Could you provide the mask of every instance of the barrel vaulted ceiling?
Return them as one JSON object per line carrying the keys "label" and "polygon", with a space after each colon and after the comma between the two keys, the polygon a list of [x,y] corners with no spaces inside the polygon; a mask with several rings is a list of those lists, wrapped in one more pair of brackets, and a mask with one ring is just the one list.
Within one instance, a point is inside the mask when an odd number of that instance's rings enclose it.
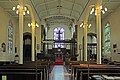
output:
{"label": "barrel vaulted ceiling", "polygon": [[[98,0],[22,0],[26,3],[24,4],[29,4],[33,7],[34,11],[39,19],[40,20],[42,20],[48,17],[55,16],[59,16],[57,15],[64,16],[74,19],[75,21],[79,21],[79,20],[83,14],[83,13],[85,10],[87,6],[90,2],[90,1],[95,2]],[[13,17],[18,18],[18,14],[17,16],[16,14],[13,10],[12,12],[12,7],[17,5],[18,4],[18,0],[0,0],[0,7],[7,12]],[[104,6],[108,8],[108,12],[104,15],[104,17],[108,15],[114,11],[115,9],[120,7],[120,0],[102,0],[103,7]],[[31,17],[28,15],[24,16],[27,17]],[[94,5],[94,4],[95,3],[91,4]]]}

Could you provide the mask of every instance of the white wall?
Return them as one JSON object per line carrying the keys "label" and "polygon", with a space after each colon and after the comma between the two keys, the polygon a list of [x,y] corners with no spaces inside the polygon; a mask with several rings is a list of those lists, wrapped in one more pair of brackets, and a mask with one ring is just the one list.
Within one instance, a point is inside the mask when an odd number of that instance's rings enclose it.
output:
{"label": "white wall", "polygon": [[[111,48],[111,56],[113,61],[120,61],[120,54],[114,53],[113,44],[117,44],[117,49],[120,49],[120,36],[119,38],[120,30],[120,8],[117,8],[117,9],[103,20],[103,26],[102,24],[103,29],[103,33],[104,31],[104,29],[107,22],[111,23],[110,24],[110,38],[111,46],[110,44]],[[104,33],[103,34],[103,40],[104,38]],[[103,43],[104,45],[104,42]]]}
{"label": "white wall", "polygon": [[[17,35],[15,31],[17,29],[18,25],[17,23],[18,23],[16,19],[14,19],[6,12],[1,8],[0,9],[0,47],[1,49],[1,44],[4,42],[6,45],[6,52],[4,52],[0,51],[0,61],[13,61],[14,60],[15,46],[17,41],[16,40],[18,39],[15,39],[16,34]],[[13,25],[14,30],[13,35],[13,54],[8,54],[8,29],[9,23],[10,19]]]}

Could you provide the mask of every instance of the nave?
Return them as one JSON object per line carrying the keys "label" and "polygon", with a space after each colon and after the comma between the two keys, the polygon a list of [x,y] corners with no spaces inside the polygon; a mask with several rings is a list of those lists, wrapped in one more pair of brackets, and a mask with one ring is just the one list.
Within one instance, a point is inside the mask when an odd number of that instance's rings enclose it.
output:
{"label": "nave", "polygon": [[57,79],[62,80],[70,80],[70,75],[67,71],[65,67],[62,65],[57,65],[55,66],[54,66],[52,71],[51,71],[49,80],[59,80]]}
{"label": "nave", "polygon": [[91,62],[88,65],[88,62],[73,61],[69,61],[64,63],[47,61],[39,61],[33,62],[29,61],[31,62],[25,62],[25,63],[20,65],[20,64],[9,63],[5,64],[0,64],[0,80],[120,80],[120,63],[103,64],[98,64]]}

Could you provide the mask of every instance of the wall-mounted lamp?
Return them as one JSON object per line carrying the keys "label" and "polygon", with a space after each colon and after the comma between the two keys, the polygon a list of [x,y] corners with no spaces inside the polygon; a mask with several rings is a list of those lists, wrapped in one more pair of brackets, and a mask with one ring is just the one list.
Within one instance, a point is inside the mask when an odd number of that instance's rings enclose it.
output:
{"label": "wall-mounted lamp", "polygon": [[[28,27],[31,27],[33,24],[32,23],[28,23]],[[39,27],[40,26],[36,23],[35,22],[35,27]]]}
{"label": "wall-mounted lamp", "polygon": [[82,22],[80,25],[80,27],[83,27],[84,23]]}
{"label": "wall-mounted lamp", "polygon": [[[108,9],[105,7],[104,9],[102,5],[100,5],[100,9],[103,14],[105,14],[105,11],[106,13]],[[96,13],[94,14],[97,15],[95,7],[92,7],[91,12],[90,10],[90,14]]]}
{"label": "wall-mounted lamp", "polygon": [[[16,11],[16,14],[19,14],[20,10],[20,5],[17,5],[15,8],[15,6],[11,9],[14,11]],[[25,13],[29,14],[30,13],[27,7],[25,6],[23,9],[23,15],[27,14]]]}
{"label": "wall-mounted lamp", "polygon": [[90,24],[89,23],[88,28],[91,28],[92,25]]}

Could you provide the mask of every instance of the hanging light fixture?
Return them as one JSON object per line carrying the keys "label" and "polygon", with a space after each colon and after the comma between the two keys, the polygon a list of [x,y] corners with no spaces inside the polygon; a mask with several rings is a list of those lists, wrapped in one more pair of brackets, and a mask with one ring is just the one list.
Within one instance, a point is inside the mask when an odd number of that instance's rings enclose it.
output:
{"label": "hanging light fixture", "polygon": [[[11,9],[17,13],[15,14],[19,14],[20,6],[21,5],[17,5],[15,8],[15,6]],[[29,14],[29,11],[27,7],[25,6],[23,9],[23,15],[26,15],[26,13]]]}
{"label": "hanging light fixture", "polygon": [[[103,15],[104,14],[109,10],[105,7],[104,9],[102,5],[100,5],[100,9]],[[97,15],[97,13],[95,7],[95,6],[91,8],[90,14],[96,13],[94,14]]]}
{"label": "hanging light fixture", "polygon": [[[85,26],[83,21],[80,25],[80,27],[83,27],[84,29]],[[91,28],[92,24],[89,24],[88,22],[87,27],[90,28]]]}
{"label": "hanging light fixture", "polygon": [[32,24],[28,23],[28,27],[32,26],[30,25]]}
{"label": "hanging light fixture", "polygon": [[[28,27],[31,27],[33,24],[32,23],[28,23]],[[39,27],[39,26],[36,21],[35,26],[35,27]]]}
{"label": "hanging light fixture", "polygon": [[88,28],[91,28],[92,25],[90,24],[89,23]]}

